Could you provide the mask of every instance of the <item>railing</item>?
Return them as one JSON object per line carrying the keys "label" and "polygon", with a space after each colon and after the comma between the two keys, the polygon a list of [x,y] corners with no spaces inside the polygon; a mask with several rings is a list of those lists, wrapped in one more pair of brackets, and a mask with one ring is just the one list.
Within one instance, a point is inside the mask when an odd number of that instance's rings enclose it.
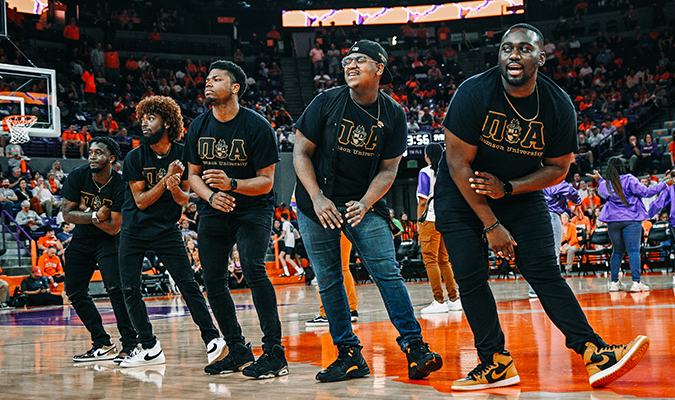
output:
{"label": "railing", "polygon": [[[6,243],[6,235],[7,231],[17,242],[17,250],[18,266],[21,267],[22,255],[22,249],[26,251],[31,259],[32,260],[35,252],[30,250],[26,247],[21,239],[21,232],[31,241],[31,250],[34,246],[34,242],[31,238],[30,234],[25,231],[16,221],[11,214],[4,209],[0,215],[2,219],[2,249],[6,252],[7,248]],[[16,232],[12,231],[7,224],[5,224],[6,218],[17,227]]]}
{"label": "railing", "polygon": [[296,76],[298,84],[298,88],[300,97],[300,100],[302,104],[303,110],[307,107],[307,103],[305,100],[303,95],[302,84],[298,62],[297,43],[295,37],[293,37],[293,57],[295,65],[296,71]]}

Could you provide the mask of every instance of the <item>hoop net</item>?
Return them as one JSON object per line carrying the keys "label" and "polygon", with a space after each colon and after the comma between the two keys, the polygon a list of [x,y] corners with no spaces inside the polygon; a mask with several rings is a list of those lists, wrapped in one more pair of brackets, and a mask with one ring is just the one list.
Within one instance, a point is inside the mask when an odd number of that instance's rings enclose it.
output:
{"label": "hoop net", "polygon": [[10,143],[15,144],[22,144],[28,142],[30,138],[28,130],[37,122],[37,117],[29,115],[28,116],[22,115],[14,115],[3,118],[4,125],[9,128],[10,136]]}

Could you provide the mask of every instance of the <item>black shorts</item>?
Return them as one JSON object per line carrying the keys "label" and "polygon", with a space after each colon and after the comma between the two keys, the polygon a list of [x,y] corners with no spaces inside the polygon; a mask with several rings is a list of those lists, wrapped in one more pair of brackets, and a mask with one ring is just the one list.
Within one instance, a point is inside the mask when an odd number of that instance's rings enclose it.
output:
{"label": "black shorts", "polygon": [[291,258],[294,257],[295,253],[295,248],[293,247],[288,247],[284,245],[286,244],[280,244],[279,247],[279,253],[283,252],[282,251],[291,256]]}

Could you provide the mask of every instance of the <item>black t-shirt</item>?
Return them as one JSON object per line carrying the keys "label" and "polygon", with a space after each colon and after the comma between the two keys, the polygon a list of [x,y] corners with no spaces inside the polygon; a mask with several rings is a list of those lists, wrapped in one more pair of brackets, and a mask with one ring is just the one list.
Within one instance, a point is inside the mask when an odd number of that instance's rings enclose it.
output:
{"label": "black t-shirt", "polygon": [[[91,208],[91,212],[99,210],[104,204],[113,212],[121,212],[124,201],[125,190],[127,185],[119,173],[112,171],[111,178],[107,184],[101,186],[100,191],[93,180],[91,170],[89,165],[84,165],[72,171],[66,179],[61,190],[62,196],[69,201],[80,204],[82,198],[87,207]],[[73,232],[73,238],[111,237],[111,236],[93,224],[77,224]]]}
{"label": "black t-shirt", "polygon": [[[248,109],[241,107],[238,113],[232,120],[223,123],[216,119],[211,110],[197,117],[190,126],[185,147],[185,158],[190,164],[202,166],[204,171],[208,169],[219,169],[224,171],[229,177],[237,179],[248,179],[256,177],[256,172],[276,163],[280,160],[274,131],[270,124],[258,114]],[[264,210],[273,209],[274,197],[272,190],[268,193],[257,196],[247,196],[239,193],[229,192],[235,199],[235,209],[228,214],[239,214],[249,210]],[[198,201],[198,209],[200,217],[216,215],[220,215],[224,212],[212,208],[203,198]]]}
{"label": "black t-shirt", "polygon": [[[361,109],[350,99],[347,103],[339,131],[337,150],[335,177],[331,199],[337,206],[341,206],[349,200],[360,200],[366,192],[370,184],[369,175],[374,159],[375,150],[377,146],[382,145],[381,160],[393,159],[404,153],[407,145],[407,126],[404,112],[399,107],[393,119],[388,121],[381,115],[383,124],[393,128],[393,135],[384,138],[384,144],[377,143],[377,130],[382,129],[378,127],[376,120]],[[300,118],[296,124],[296,128],[309,140],[315,144],[320,144],[323,138],[322,116],[320,111],[326,97],[319,95],[312,102]],[[373,116],[378,117],[378,102],[363,108]]]}
{"label": "black t-shirt", "polygon": [[[124,204],[122,210],[122,233],[128,236],[140,238],[155,237],[170,230],[175,229],[182,213],[182,207],[174,201],[172,194],[169,190],[165,190],[158,200],[144,210],[139,210],[130,187],[127,187]],[[169,165],[176,159],[183,161],[183,153],[184,145],[174,142],[166,156],[159,158],[149,145],[142,144],[127,154],[124,165],[123,174],[124,180],[128,182],[139,181],[145,181],[145,190],[150,190],[166,175]],[[186,167],[181,180],[187,180],[188,172]]]}
{"label": "black t-shirt", "polygon": [[50,289],[41,277],[33,278],[29,276],[22,280],[21,285],[21,291],[23,292],[40,290],[45,289]]}
{"label": "black t-shirt", "polygon": [[[546,76],[539,74],[537,80],[539,99],[536,92],[526,98],[508,98],[523,118],[533,118],[540,109],[535,121],[528,122],[518,116],[506,99],[498,66],[465,81],[457,90],[449,106],[443,125],[454,135],[470,145],[477,146],[477,153],[472,165],[472,170],[488,172],[505,181],[521,177],[532,173],[541,167],[542,159],[559,157],[577,151],[576,116],[572,102],[568,95]],[[443,229],[444,211],[448,211],[457,200],[464,204],[463,197],[450,177],[447,162],[440,162],[435,189],[435,208],[437,216],[437,229]],[[517,196],[509,196],[511,202]]]}

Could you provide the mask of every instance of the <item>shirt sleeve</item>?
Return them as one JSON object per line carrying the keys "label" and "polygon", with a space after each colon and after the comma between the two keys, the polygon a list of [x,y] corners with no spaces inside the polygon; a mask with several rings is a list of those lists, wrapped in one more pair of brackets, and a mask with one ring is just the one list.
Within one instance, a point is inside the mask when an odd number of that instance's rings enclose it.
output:
{"label": "shirt sleeve", "polygon": [[650,205],[648,212],[649,218],[656,216],[662,208],[671,203],[671,193],[672,189],[670,187],[660,193],[657,199],[654,200]]}
{"label": "shirt sleeve", "polygon": [[124,180],[128,182],[139,181],[145,181],[145,178],[142,173],[139,167],[140,153],[140,148],[129,153],[125,159],[125,164],[123,170],[123,176]]}
{"label": "shirt sleeve", "polygon": [[565,97],[562,101],[557,102],[558,109],[557,111],[558,119],[556,129],[551,136],[550,142],[546,144],[544,157],[549,158],[553,158],[560,157],[578,151],[579,147],[576,126],[576,113],[568,95],[563,93]]}
{"label": "shirt sleeve", "polygon": [[127,189],[128,183],[123,180],[121,178],[114,194],[113,204],[110,208],[111,212],[121,212],[125,199],[125,192]]}
{"label": "shirt sleeve", "polygon": [[407,125],[405,115],[401,107],[397,107],[393,128],[391,136],[385,138],[385,144],[382,153],[382,159],[386,160],[395,158],[403,154],[407,148]]}
{"label": "shirt sleeve", "polygon": [[299,131],[309,140],[313,143],[318,145],[321,141],[323,130],[321,126],[322,115],[321,111],[326,97],[323,92],[315,97],[295,124],[295,128]]}
{"label": "shirt sleeve", "polygon": [[252,154],[252,163],[255,170],[257,171],[279,162],[279,151],[274,130],[268,122],[255,114],[251,114],[249,118],[255,118],[256,122],[254,131],[248,133],[252,135],[251,139],[252,147],[249,152]]}
{"label": "shirt sleeve", "polygon": [[192,122],[189,127],[184,149],[184,159],[189,163],[195,165],[202,166],[203,162],[199,156],[198,147],[199,135],[198,126],[204,125],[208,121],[204,121],[204,119],[208,118],[208,114],[203,114]]}
{"label": "shirt sleeve", "polygon": [[70,173],[66,179],[61,190],[61,195],[66,199],[72,202],[79,203],[81,197],[80,192],[81,191],[74,186],[79,184],[80,176],[81,175],[79,169]]}
{"label": "shirt sleeve", "polygon": [[662,182],[656,185],[651,187],[647,187],[642,184],[637,178],[631,175],[627,185],[631,193],[639,197],[651,197],[657,195],[667,187],[665,182]]}
{"label": "shirt sleeve", "polygon": [[472,80],[467,80],[459,86],[450,103],[445,117],[443,121],[443,126],[449,130],[452,134],[467,143],[473,146],[478,146],[481,133],[482,121],[481,115],[484,119],[485,112],[484,108],[475,98],[473,94],[473,90]]}
{"label": "shirt sleeve", "polygon": [[418,180],[417,197],[428,199],[430,192],[430,185],[431,181],[429,175],[421,171],[420,171],[418,175]]}

